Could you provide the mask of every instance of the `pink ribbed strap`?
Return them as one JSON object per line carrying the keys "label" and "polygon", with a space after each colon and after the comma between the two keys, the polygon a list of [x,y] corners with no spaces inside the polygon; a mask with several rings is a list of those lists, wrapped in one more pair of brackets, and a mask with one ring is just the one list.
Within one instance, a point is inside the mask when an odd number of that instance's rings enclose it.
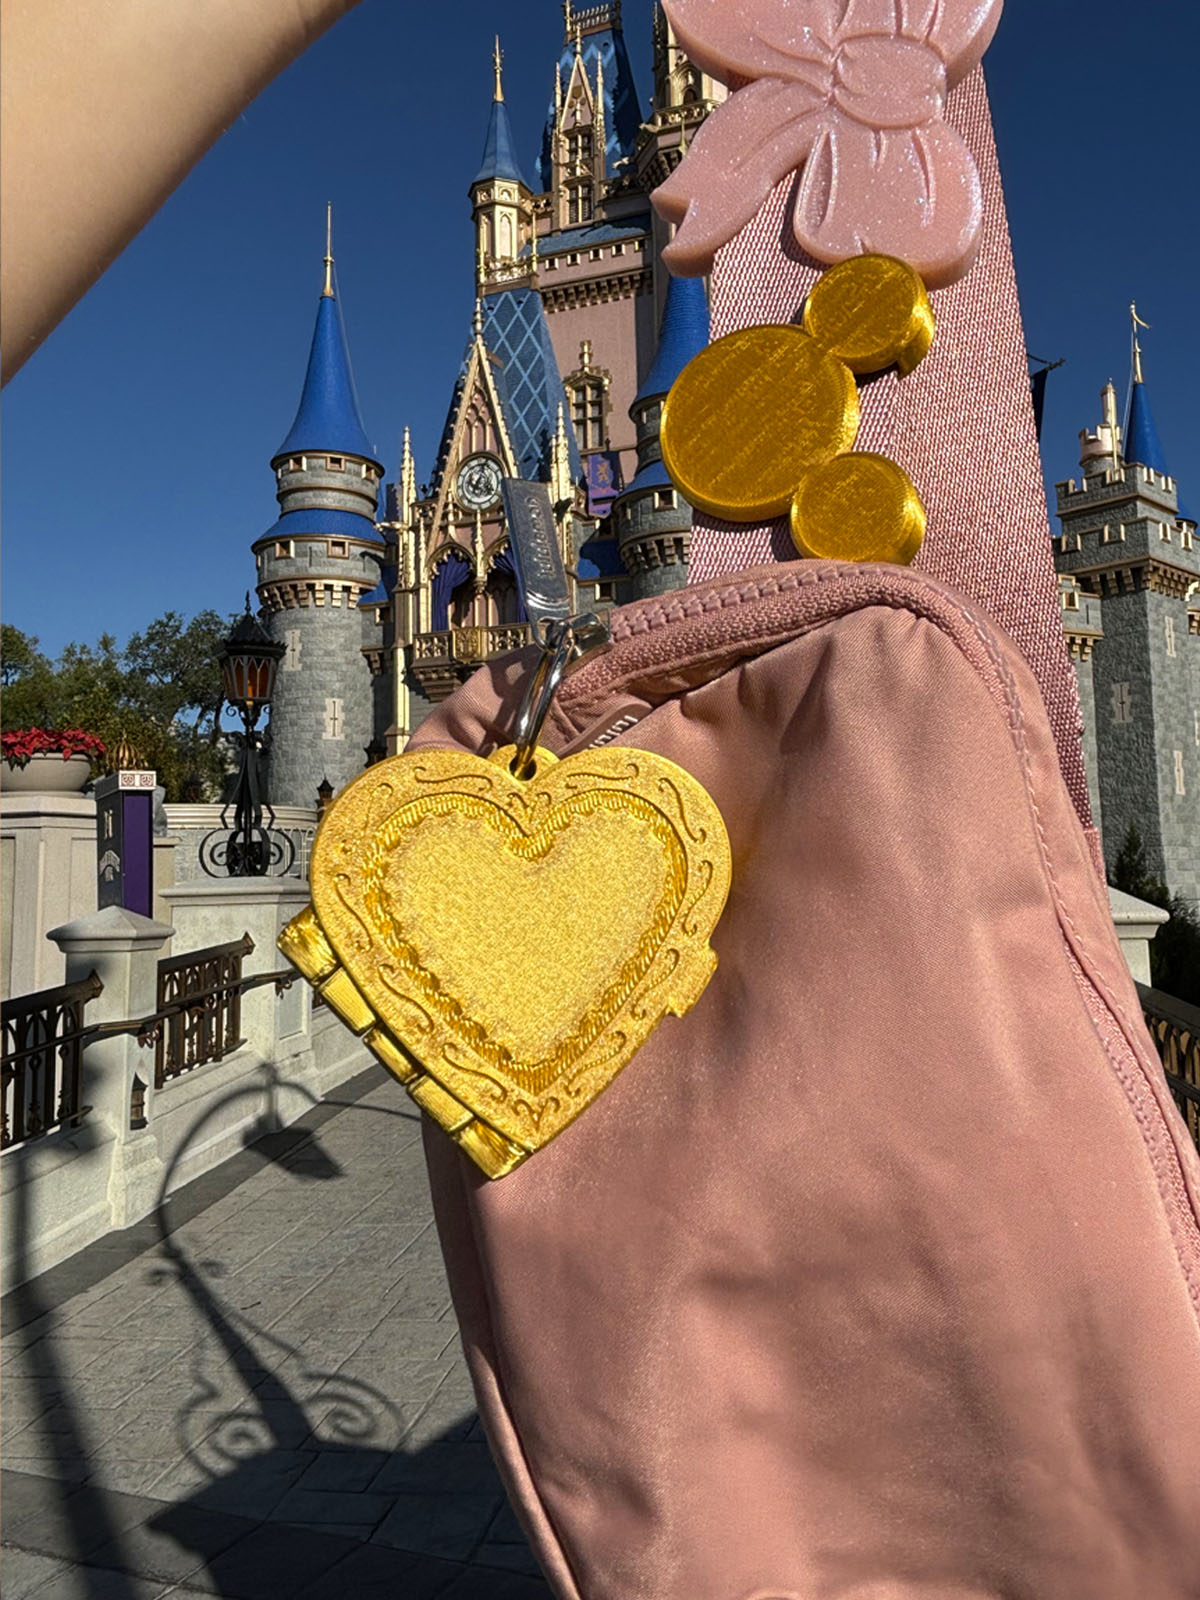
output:
{"label": "pink ribbed strap", "polygon": [[[1093,832],[1081,743],[1082,724],[1076,679],[1066,651],[1032,411],[1008,224],[982,69],[975,70],[950,94],[946,118],[965,137],[978,166],[985,200],[984,239],[978,263],[962,282],[932,294],[938,329],[932,352],[903,383],[891,372],[862,385],[862,421],[856,448],[884,453],[905,467],[922,496],[929,517],[926,539],[914,566],[950,584],[985,607],[1013,638],[1029,661],[1044,697],[1067,787],[1084,827]],[[751,224],[716,256],[712,287],[714,338],[752,324],[792,321],[824,267],[798,250],[784,221],[795,186],[794,178],[779,186]],[[767,561],[796,559],[785,520],[757,526],[733,525],[697,512],[691,550],[691,581],[697,583]]]}

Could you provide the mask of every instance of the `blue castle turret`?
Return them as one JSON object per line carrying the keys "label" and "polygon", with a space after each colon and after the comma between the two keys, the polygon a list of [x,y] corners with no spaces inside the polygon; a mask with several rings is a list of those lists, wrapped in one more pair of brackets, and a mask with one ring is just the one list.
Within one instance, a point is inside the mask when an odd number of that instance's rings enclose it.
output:
{"label": "blue castle turret", "polygon": [[1200,561],[1195,521],[1183,507],[1154,423],[1143,373],[1139,330],[1144,327],[1133,306],[1133,371],[1123,429],[1118,425],[1116,387],[1110,382],[1102,393],[1102,423],[1080,435],[1083,481],[1056,485],[1062,530],[1056,555],[1068,638],[1079,680],[1094,810],[1110,872],[1136,827],[1151,874],[1184,898],[1200,903],[1200,627]]}
{"label": "blue castle turret", "polygon": [[1167,472],[1164,454],[1157,432],[1140,365],[1141,351],[1135,347],[1135,363],[1133,379],[1131,383],[1125,422],[1123,455],[1126,463],[1135,463],[1151,469],[1165,477]]}
{"label": "blue castle turret", "polygon": [[613,515],[622,560],[632,577],[633,598],[645,598],[686,584],[693,509],[675,489],[662,462],[660,439],[661,404],[684,367],[709,342],[709,312],[703,279],[669,279],[657,349],[649,372],[637,391],[629,412],[636,429],[638,468],[635,477],[615,503]]}
{"label": "blue castle turret", "polygon": [[382,706],[378,718],[369,659],[378,657],[376,612],[359,608],[362,599],[377,588],[389,551],[374,522],[383,469],[362,424],[334,282],[332,253],[327,241],[325,275],[299,408],[290,430],[270,462],[276,478],[280,517],[253,545],[258,571],[257,593],[271,637],[286,647],[272,708],[267,793],[272,804],[312,806],[323,777],[338,791],[365,766],[365,750],[387,719]]}
{"label": "blue castle turret", "polygon": [[498,37],[495,48],[495,89],[480,168],[472,182],[471,188],[499,180],[516,183],[529,188],[516,155],[516,145],[503,93],[500,71],[500,51]]}

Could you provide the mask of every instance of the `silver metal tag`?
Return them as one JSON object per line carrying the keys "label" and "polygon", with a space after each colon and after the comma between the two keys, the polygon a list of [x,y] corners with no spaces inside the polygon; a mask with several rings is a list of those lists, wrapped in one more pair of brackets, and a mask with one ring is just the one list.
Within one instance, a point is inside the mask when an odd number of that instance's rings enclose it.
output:
{"label": "silver metal tag", "polygon": [[566,622],[571,616],[570,592],[562,558],[548,484],[505,477],[502,482],[503,506],[518,585],[526,613],[540,639],[543,624],[553,621]]}

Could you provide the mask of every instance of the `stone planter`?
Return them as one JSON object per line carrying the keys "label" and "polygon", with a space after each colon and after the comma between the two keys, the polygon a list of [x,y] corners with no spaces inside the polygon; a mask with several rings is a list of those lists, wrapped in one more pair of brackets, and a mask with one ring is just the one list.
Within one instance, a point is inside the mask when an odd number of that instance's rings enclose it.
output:
{"label": "stone planter", "polygon": [[81,792],[90,778],[91,763],[87,755],[72,755],[64,760],[62,756],[54,753],[33,754],[24,767],[17,767],[5,762],[0,766],[0,786],[8,793],[41,793],[60,794]]}

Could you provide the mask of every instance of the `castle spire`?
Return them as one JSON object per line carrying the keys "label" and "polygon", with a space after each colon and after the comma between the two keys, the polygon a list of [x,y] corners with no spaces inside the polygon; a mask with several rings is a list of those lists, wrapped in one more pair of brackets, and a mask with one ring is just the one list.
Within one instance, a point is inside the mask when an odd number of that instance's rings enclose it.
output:
{"label": "castle spire", "polygon": [[1124,459],[1127,464],[1139,464],[1167,476],[1168,472],[1163,451],[1155,425],[1144,380],[1139,330],[1151,327],[1137,315],[1136,304],[1130,303],[1132,345],[1131,362],[1132,371],[1124,434]]}
{"label": "castle spire", "polygon": [[528,188],[516,154],[516,144],[503,95],[501,76],[502,55],[497,35],[493,57],[494,77],[494,92],[481,166],[472,183],[472,188],[497,179],[519,183]]}
{"label": "castle spire", "polygon": [[412,523],[413,511],[417,498],[415,462],[412,452],[410,430],[407,424],[404,429],[400,481],[400,501],[401,519],[407,527]]}
{"label": "castle spire", "polygon": [[655,360],[634,399],[634,406],[665,396],[683,369],[709,342],[710,330],[708,305],[703,279],[669,277]]}
{"label": "castle spire", "polygon": [[353,455],[378,463],[375,451],[367,436],[361,419],[339,305],[333,288],[331,242],[331,206],[327,211],[327,237],[324,286],[321,293],[301,399],[292,427],[273,458],[308,452],[330,452]]}
{"label": "castle spire", "polygon": [[1135,302],[1131,302],[1130,306],[1132,349],[1133,383],[1140,384],[1144,382],[1141,363],[1142,351],[1138,335],[1139,329],[1149,330],[1151,325],[1142,320],[1138,315]]}

